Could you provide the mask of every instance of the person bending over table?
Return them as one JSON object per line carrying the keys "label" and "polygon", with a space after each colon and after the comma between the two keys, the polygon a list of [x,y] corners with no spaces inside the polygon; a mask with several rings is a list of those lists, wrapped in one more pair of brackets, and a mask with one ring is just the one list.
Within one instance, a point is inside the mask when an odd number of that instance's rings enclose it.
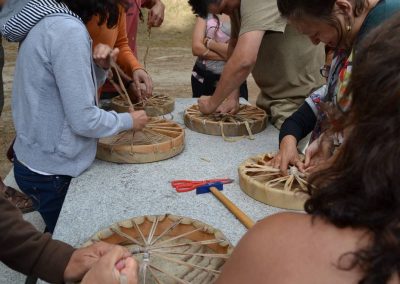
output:
{"label": "person bending over table", "polygon": [[352,129],[349,133],[330,168],[317,172],[310,177],[308,191],[311,197],[305,204],[305,209],[308,214],[294,213],[282,213],[267,218],[257,223],[241,240],[223,268],[217,284],[262,283],[299,284],[324,283],[400,284],[400,177],[399,172],[400,146],[400,37],[392,35],[400,35],[400,13],[396,16],[368,35],[355,55],[352,76],[347,92],[353,94],[352,108],[348,112],[343,114],[334,109],[342,121],[333,131],[350,127]]}
{"label": "person bending over table", "polygon": [[[330,70],[326,86],[306,99],[304,104],[284,122],[280,131],[279,140],[279,152],[272,163],[274,167],[279,168],[286,174],[288,165],[295,165],[301,170],[311,171],[320,164],[329,163],[334,148],[341,144],[342,135],[323,138],[324,129],[328,127],[327,118],[323,105],[332,104],[343,111],[347,111],[351,105],[351,94],[344,96],[352,68],[352,57],[357,52],[359,43],[363,37],[385,20],[391,17],[396,11],[400,11],[400,1],[396,0],[318,0],[310,2],[309,0],[278,0],[278,7],[283,16],[302,33],[308,36],[313,43],[317,44],[322,42],[334,50],[334,58]],[[306,158],[304,164],[300,159],[296,144],[310,133],[312,133],[310,142],[312,142],[306,151]]]}
{"label": "person bending over table", "polygon": [[232,28],[228,51],[229,58],[225,65],[215,92],[211,97],[203,96],[198,100],[200,111],[205,114],[209,114],[218,111],[226,113],[236,113],[239,108],[239,88],[251,72],[257,84],[261,91],[257,100],[257,105],[266,111],[274,125],[279,128],[285,119],[289,116],[303,103],[305,98],[314,90],[324,84],[324,80],[318,71],[324,63],[325,54],[323,45],[314,46],[305,36],[301,35],[279,15],[275,0],[188,0],[195,14],[206,19],[208,13],[217,14],[223,13],[230,16]]}

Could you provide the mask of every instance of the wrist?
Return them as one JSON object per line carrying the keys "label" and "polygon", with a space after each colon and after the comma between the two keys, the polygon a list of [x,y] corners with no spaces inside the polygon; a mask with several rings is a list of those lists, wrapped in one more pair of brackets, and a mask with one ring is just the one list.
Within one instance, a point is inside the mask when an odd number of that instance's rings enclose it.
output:
{"label": "wrist", "polygon": [[227,100],[234,100],[239,101],[240,96],[240,92],[238,88],[237,90],[232,92],[227,98]]}
{"label": "wrist", "polygon": [[98,68],[104,70],[102,71],[108,72],[109,71],[111,66],[109,64],[108,68],[107,66],[103,66],[96,63],[95,64]]}
{"label": "wrist", "polygon": [[206,42],[206,45],[207,49],[211,49],[212,39],[210,38],[208,38]]}
{"label": "wrist", "polygon": [[283,137],[280,143],[280,147],[279,147],[280,149],[285,146],[291,146],[296,147],[297,145],[297,140],[295,136],[291,135],[287,135]]}
{"label": "wrist", "polygon": [[133,70],[133,75],[136,71],[140,70],[144,71],[147,75],[149,75],[147,71],[142,67],[138,67],[140,68],[135,68],[137,69]]}
{"label": "wrist", "polygon": [[70,257],[66,266],[64,270],[63,277],[65,282],[74,282],[80,279],[82,275],[79,274],[84,274],[85,271],[80,273],[77,268],[80,264],[78,260],[77,262],[78,255],[77,257],[78,253],[77,250],[74,250]]}

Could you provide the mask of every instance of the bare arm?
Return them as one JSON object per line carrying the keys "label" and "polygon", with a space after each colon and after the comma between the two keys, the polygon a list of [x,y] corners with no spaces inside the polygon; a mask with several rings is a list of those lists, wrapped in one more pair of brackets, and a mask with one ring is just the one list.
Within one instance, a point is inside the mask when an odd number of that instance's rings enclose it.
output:
{"label": "bare arm", "polygon": [[[265,32],[263,31],[251,31],[253,32],[248,32],[240,36],[235,47],[224,68],[219,83],[215,92],[210,99],[210,104],[204,113],[213,113],[217,108],[232,92],[240,87],[252,70],[256,62],[259,47]],[[230,45],[229,50],[233,49]],[[233,41],[232,46],[234,43],[234,39]]]}
{"label": "bare arm", "polygon": [[206,26],[206,22],[203,18],[199,17],[197,17],[192,36],[192,52],[194,56],[197,56],[207,60],[225,61],[224,57],[213,51],[208,49],[205,45],[204,43]]}
{"label": "bare arm", "polygon": [[207,45],[207,46],[210,50],[215,52],[219,54],[225,60],[229,59],[228,58],[228,43],[226,43],[216,42],[215,40],[211,39],[209,39]]}

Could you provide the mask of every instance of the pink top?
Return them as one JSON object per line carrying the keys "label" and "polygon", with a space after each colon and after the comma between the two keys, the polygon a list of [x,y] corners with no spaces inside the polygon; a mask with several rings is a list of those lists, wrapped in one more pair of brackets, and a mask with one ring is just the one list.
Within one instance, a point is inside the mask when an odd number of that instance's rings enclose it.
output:
{"label": "pink top", "polygon": [[152,0],[130,0],[128,1],[130,5],[130,6],[126,13],[126,22],[127,26],[126,28],[128,40],[128,44],[132,50],[135,56],[137,57],[137,46],[136,42],[138,26],[139,18],[139,9],[144,6],[149,4]]}
{"label": "pink top", "polygon": [[220,21],[218,25],[218,21],[214,16],[210,15],[209,15],[207,19],[206,26],[206,37],[210,38],[216,41],[217,42],[225,43],[229,41],[230,37],[230,25],[228,28],[226,22],[221,23]]}
{"label": "pink top", "polygon": [[[208,14],[206,21],[206,27],[205,36],[214,40],[220,43],[227,43],[230,38],[230,31],[231,27],[229,21],[223,22],[219,21],[214,15]],[[205,69],[215,74],[221,74],[226,61],[221,61],[207,60],[199,58],[195,61],[198,67]]]}

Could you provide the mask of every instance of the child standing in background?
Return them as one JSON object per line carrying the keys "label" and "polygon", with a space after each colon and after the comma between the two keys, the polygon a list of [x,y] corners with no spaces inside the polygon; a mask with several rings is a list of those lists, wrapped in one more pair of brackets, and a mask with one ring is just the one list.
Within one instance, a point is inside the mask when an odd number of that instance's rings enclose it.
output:
{"label": "child standing in background", "polygon": [[[230,20],[228,16],[223,14],[219,17],[213,14],[208,14],[206,19],[197,16],[192,37],[192,54],[198,57],[192,71],[191,81],[193,97],[197,98],[206,95],[210,96],[214,93],[226,61],[228,57],[228,45],[230,38]],[[248,100],[248,93],[246,81],[240,86],[240,96]]]}

